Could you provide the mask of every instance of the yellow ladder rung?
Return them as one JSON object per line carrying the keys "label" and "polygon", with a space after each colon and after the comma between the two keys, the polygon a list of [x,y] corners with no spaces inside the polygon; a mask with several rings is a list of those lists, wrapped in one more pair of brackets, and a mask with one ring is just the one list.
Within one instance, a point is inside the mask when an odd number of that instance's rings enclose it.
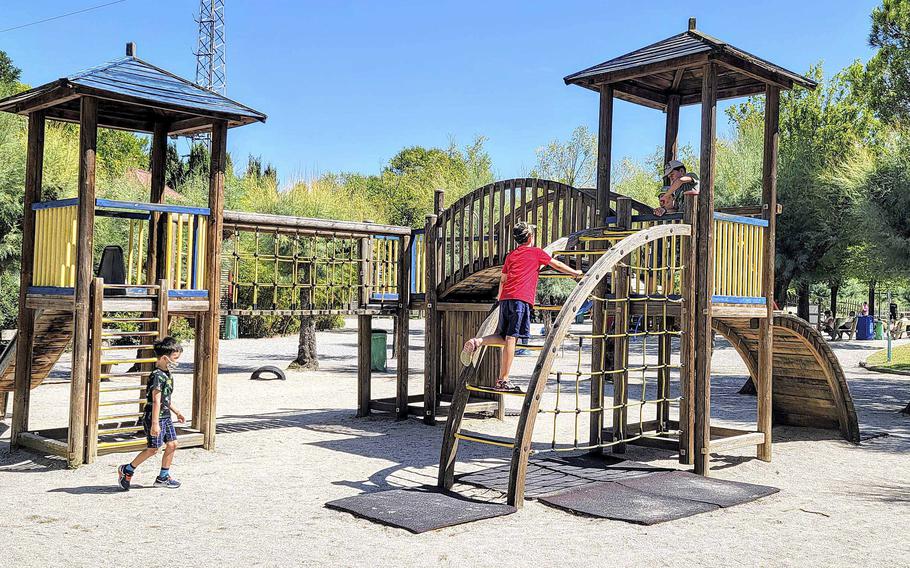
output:
{"label": "yellow ladder rung", "polygon": [[132,331],[134,332],[122,331],[124,332],[110,333],[102,333],[101,336],[103,338],[113,338],[149,336],[158,336],[160,332],[154,331]]}
{"label": "yellow ladder rung", "polygon": [[130,427],[115,428],[100,430],[97,432],[99,436],[115,434],[121,433],[136,432],[144,430],[142,426],[134,426]]}
{"label": "yellow ladder rung", "polygon": [[512,391],[506,391],[498,390],[491,388],[472,385],[467,385],[467,389],[468,391],[484,393],[498,395],[507,395],[524,397],[526,393],[522,392]]}
{"label": "yellow ladder rung", "polygon": [[469,435],[460,433],[456,433],[455,438],[463,440],[512,449],[514,446],[514,442],[508,442],[483,436],[475,435]]}
{"label": "yellow ladder rung", "polygon": [[150,373],[143,371],[136,371],[134,372],[110,373],[103,373],[99,374],[99,379],[106,379],[127,377],[131,377],[144,376]]}
{"label": "yellow ladder rung", "polygon": [[121,359],[103,360],[99,363],[102,365],[112,365],[132,363],[153,363],[157,361],[157,358],[136,358],[132,359]]}
{"label": "yellow ladder rung", "polygon": [[145,444],[145,440],[144,436],[142,437],[137,437],[129,440],[113,442],[99,442],[97,446],[99,449],[118,448],[122,448],[126,447],[135,446],[139,447],[139,444]]}
{"label": "yellow ladder rung", "polygon": [[140,419],[143,417],[143,413],[132,413],[130,414],[119,414],[99,416],[97,420],[99,423],[111,421],[118,421],[134,419]]}
{"label": "yellow ladder rung", "polygon": [[121,346],[102,346],[101,349],[102,351],[121,350],[129,350],[133,349],[138,350],[146,350],[153,349],[154,345],[123,345]]}
{"label": "yellow ladder rung", "polygon": [[99,406],[115,406],[131,404],[135,404],[146,405],[146,400],[142,399],[127,399],[125,400],[117,400],[105,401],[99,402]]}
{"label": "yellow ladder rung", "polygon": [[155,323],[159,322],[159,318],[156,317],[152,318],[128,318],[130,317],[122,318],[102,318],[102,323]]}
{"label": "yellow ladder rung", "polygon": [[102,387],[99,392],[119,392],[137,390],[145,390],[147,386],[141,385],[126,385],[124,386]]}

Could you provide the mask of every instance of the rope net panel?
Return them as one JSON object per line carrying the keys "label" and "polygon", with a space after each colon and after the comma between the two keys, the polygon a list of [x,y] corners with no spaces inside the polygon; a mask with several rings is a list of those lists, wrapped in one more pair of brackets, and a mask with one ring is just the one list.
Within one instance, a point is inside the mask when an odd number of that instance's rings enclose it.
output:
{"label": "rope net panel", "polygon": [[397,278],[400,238],[381,236],[371,238],[332,234],[291,233],[258,229],[235,230],[225,245],[224,260],[228,274],[226,295],[228,313],[279,313],[285,315],[327,312],[336,313],[354,312],[371,304],[381,304],[397,301],[398,285]]}

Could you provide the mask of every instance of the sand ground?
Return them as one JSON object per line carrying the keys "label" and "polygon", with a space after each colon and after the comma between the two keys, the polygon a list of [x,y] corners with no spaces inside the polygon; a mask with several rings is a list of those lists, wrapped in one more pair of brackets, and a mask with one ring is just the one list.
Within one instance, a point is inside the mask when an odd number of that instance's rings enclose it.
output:
{"label": "sand ground", "polygon": [[[898,413],[910,400],[910,377],[867,372],[857,364],[882,342],[843,342],[834,344],[850,384],[864,440],[856,447],[824,431],[776,427],[773,462],[756,461],[746,449],[711,458],[716,477],[776,486],[781,492],[760,501],[650,527],[574,516],[531,501],[518,514],[415,536],[324,508],[324,502],[369,490],[434,483],[442,430],[414,420],[399,423],[384,415],[355,419],[356,337],[351,321],[347,329],[319,334],[320,372],[288,372],[288,381],[248,381],[250,370],[267,363],[285,366],[295,353],[296,337],[222,342],[218,406],[219,432],[216,451],[179,450],[172,472],[185,484],[177,491],[150,488],[158,464],[143,465],[135,479],[136,489],[128,493],[115,490],[116,466],[127,460],[125,455],[102,456],[92,465],[69,471],[56,459],[9,449],[8,421],[0,424],[0,531],[4,543],[3,566],[141,566],[507,566],[532,562],[540,566],[680,566],[898,566],[910,563],[910,417]],[[719,341],[715,352],[712,405],[719,424],[742,424],[754,419],[754,398],[735,394],[747,373],[732,347]],[[32,428],[64,425],[69,384],[58,379],[33,391]],[[460,472],[500,463],[501,450],[483,447],[460,452]],[[416,320],[412,329],[411,389],[418,393],[423,360],[421,324]],[[677,461],[668,452],[632,447],[628,458],[673,466]],[[484,432],[514,433],[514,417],[504,422],[469,420],[467,427]],[[189,409],[190,376],[177,374],[176,406]],[[374,378],[375,397],[394,393],[394,374],[384,373]],[[518,371],[527,373],[534,360],[521,359]]]}

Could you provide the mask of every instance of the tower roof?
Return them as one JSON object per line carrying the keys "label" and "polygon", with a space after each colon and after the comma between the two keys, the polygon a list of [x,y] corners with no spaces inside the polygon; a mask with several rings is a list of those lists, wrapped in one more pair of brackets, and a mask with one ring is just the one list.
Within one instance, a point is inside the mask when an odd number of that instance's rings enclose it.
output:
{"label": "tower roof", "polygon": [[123,57],[0,100],[0,111],[24,114],[44,108],[47,118],[78,123],[81,96],[98,97],[98,126],[144,132],[152,132],[156,121],[167,121],[169,135],[186,134],[208,130],[213,120],[226,120],[230,127],[265,121],[266,115],[131,55]]}
{"label": "tower roof", "polygon": [[694,20],[690,20],[690,27],[687,31],[564,77],[566,84],[574,84],[598,91],[602,85],[612,85],[617,98],[659,109],[665,109],[669,95],[679,95],[681,105],[701,103],[702,66],[709,61],[718,62],[718,99],[739,97],[763,93],[767,85],[774,85],[786,90],[796,85],[812,89],[818,86],[814,81],[751,54],[694,29]]}

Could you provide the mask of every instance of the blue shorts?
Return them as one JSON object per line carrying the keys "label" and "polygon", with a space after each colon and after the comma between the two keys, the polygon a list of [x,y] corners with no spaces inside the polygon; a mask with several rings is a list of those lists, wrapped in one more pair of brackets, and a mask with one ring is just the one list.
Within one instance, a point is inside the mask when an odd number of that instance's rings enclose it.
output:
{"label": "blue shorts", "polygon": [[159,448],[171,441],[176,441],[177,437],[175,429],[171,418],[159,418],[160,431],[157,436],[151,436],[151,418],[147,416],[143,418],[143,428],[146,436],[148,448]]}
{"label": "blue shorts", "polygon": [[520,300],[511,299],[499,301],[499,319],[496,334],[503,338],[507,337],[530,338],[530,315],[532,307],[527,302]]}

